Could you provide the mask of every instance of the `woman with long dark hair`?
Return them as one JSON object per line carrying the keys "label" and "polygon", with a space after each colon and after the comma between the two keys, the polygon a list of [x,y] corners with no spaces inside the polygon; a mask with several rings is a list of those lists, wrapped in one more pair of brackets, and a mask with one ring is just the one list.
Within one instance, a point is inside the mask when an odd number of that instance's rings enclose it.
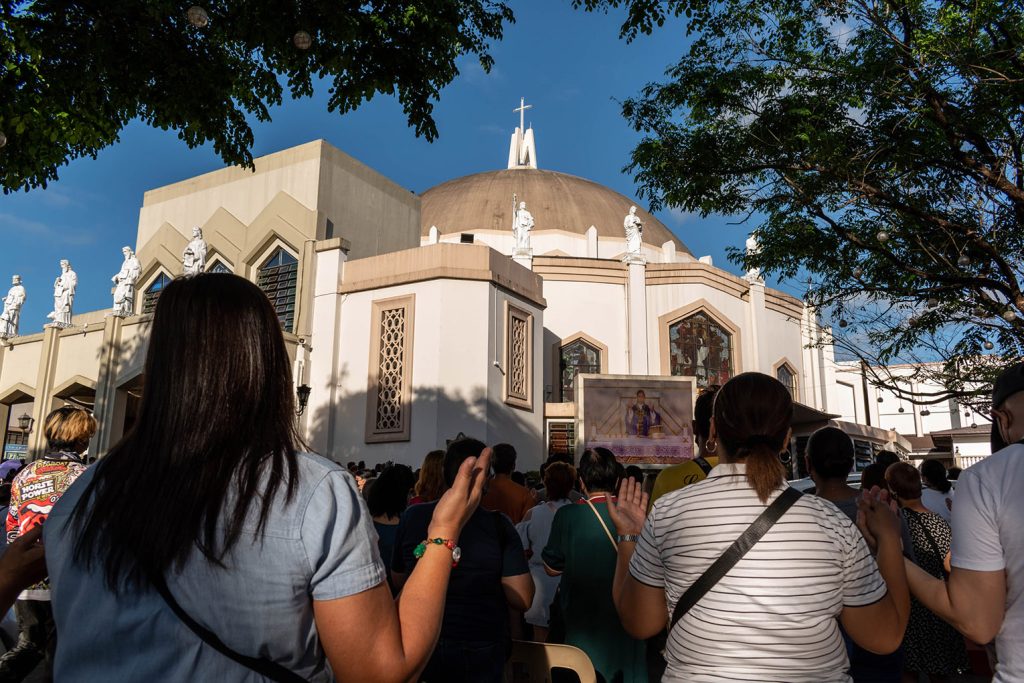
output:
{"label": "woman with long dark hair", "polygon": [[[621,486],[617,503],[608,503],[620,540],[612,598],[626,630],[637,639],[656,635],[673,615],[665,652],[668,667],[662,680],[695,682],[749,680],[815,683],[849,681],[847,656],[838,621],[859,645],[879,654],[898,648],[907,622],[909,603],[897,518],[881,495],[864,498],[860,508],[878,549],[876,566],[864,538],[847,516],[829,502],[815,496],[802,496],[788,487],[780,454],[788,449],[794,405],[790,393],[778,380],[760,373],[742,373],[723,385],[715,399],[707,450],[719,452],[720,461],[706,479],[660,498],[645,519],[647,496],[630,481]],[[720,572],[708,571],[752,527],[763,532],[734,563]],[[767,521],[776,512],[774,526]],[[685,606],[676,616],[677,603]]]}
{"label": "woman with long dark hair", "polygon": [[465,463],[454,486],[438,504],[429,531],[430,543],[397,604],[387,587],[370,516],[351,476],[335,463],[302,451],[296,428],[290,363],[276,314],[260,288],[234,275],[205,274],[174,281],[163,291],[152,323],[139,416],[131,432],[73,486],[50,515],[44,537],[53,586],[53,608],[61,637],[56,658],[56,678],[63,681],[138,680],[254,681],[261,680],[409,680],[425,665],[437,637],[456,538],[478,502],[489,455]]}

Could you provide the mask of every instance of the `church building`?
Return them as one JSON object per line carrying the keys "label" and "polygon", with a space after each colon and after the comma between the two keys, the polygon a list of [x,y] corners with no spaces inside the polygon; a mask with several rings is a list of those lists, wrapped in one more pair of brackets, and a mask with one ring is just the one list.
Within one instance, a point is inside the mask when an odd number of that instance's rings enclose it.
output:
{"label": "church building", "polygon": [[[740,278],[697,256],[661,222],[629,198],[591,180],[539,167],[535,134],[521,122],[511,137],[507,167],[449,180],[417,196],[321,139],[256,159],[254,169],[226,168],[149,191],[143,196],[135,246],[140,272],[132,316],[112,315],[110,310],[74,313],[69,327],[26,328],[0,345],[0,415],[5,444],[20,442],[31,457],[45,448],[39,425],[48,411],[68,401],[93,408],[101,425],[90,452],[101,456],[132,426],[145,385],[143,365],[148,329],[162,287],[183,273],[183,257],[195,233],[204,241],[203,270],[234,273],[258,283],[277,310],[306,404],[298,420],[311,449],[335,460],[394,461],[418,466],[425,454],[461,434],[514,444],[520,455],[519,469],[535,469],[549,454],[580,449],[580,377],[634,378],[639,382],[688,377],[690,390],[722,383],[741,371],[758,371],[777,377],[794,394],[798,438],[841,416],[833,390],[838,369],[815,314],[798,299],[766,286],[756,271]],[[863,445],[906,449],[907,440],[889,429],[849,424]],[[111,244],[111,273],[116,269],[119,244]],[[107,282],[78,282],[78,287],[109,287]]]}

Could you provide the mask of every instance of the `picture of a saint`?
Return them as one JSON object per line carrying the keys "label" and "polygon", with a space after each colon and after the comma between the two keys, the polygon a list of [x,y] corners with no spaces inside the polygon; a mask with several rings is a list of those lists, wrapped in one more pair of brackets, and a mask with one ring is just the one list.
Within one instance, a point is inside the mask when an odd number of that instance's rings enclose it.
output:
{"label": "picture of a saint", "polygon": [[642,389],[636,392],[635,402],[627,408],[625,416],[625,433],[631,436],[649,437],[652,427],[660,426],[661,420],[659,413],[646,403],[646,395]]}

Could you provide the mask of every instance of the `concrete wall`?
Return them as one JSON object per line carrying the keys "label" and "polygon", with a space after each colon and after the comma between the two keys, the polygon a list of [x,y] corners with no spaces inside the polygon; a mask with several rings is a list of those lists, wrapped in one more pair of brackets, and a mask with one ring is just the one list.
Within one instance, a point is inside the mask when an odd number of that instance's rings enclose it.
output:
{"label": "concrete wall", "polygon": [[[870,372],[868,376],[867,399],[867,420],[865,414],[865,397],[862,372],[857,362],[842,362],[834,364],[836,383],[830,390],[836,401],[840,401],[837,391],[847,394],[853,392],[857,421],[886,429],[894,428],[903,435],[924,436],[932,432],[958,428],[966,425],[956,406],[949,401],[934,404],[918,405],[899,398],[893,392],[872,385]],[[924,395],[941,390],[936,385],[911,379],[912,367],[894,367],[890,369],[894,377],[906,376],[906,389],[920,395]],[[921,413],[926,408],[930,414],[926,416]],[[844,415],[844,419],[849,419],[853,416]],[[898,412],[902,406],[905,412]]]}
{"label": "concrete wall", "polygon": [[341,237],[350,243],[349,258],[356,259],[415,247],[420,245],[420,200],[418,196],[330,145],[323,144],[323,158],[318,180],[318,210],[333,223],[333,235],[320,234],[320,237]]}
{"label": "concrete wall", "polygon": [[[307,426],[312,441],[327,445],[326,455],[339,461],[364,460],[370,464],[392,460],[418,467],[427,451],[445,447],[445,441],[461,432],[491,443],[501,440],[513,443],[524,455],[524,466],[539,464],[542,434],[542,385],[534,382],[534,411],[521,410],[503,403],[503,373],[493,364],[496,355],[502,365],[505,301],[534,314],[534,375],[539,378],[543,321],[541,308],[486,282],[449,279],[438,279],[340,295],[340,327],[343,332],[337,343],[337,391],[334,405],[324,399],[311,408]],[[373,301],[415,294],[412,383],[411,427],[409,441],[365,443],[365,430],[370,349],[376,330],[371,327]],[[328,369],[314,349],[310,381],[322,384]],[[325,439],[323,430],[334,429]]]}
{"label": "concrete wall", "polygon": [[553,385],[553,401],[558,401],[558,361],[556,345],[563,339],[581,331],[607,347],[606,357],[608,372],[612,374],[624,374],[628,372],[628,334],[626,310],[626,285],[588,282],[545,281],[544,292],[548,306],[545,312],[545,327],[549,334],[545,350],[548,359],[543,376],[545,385]]}
{"label": "concrete wall", "polygon": [[140,246],[148,242],[165,222],[174,226],[186,240],[191,238],[191,226],[204,224],[219,210],[227,211],[243,224],[250,224],[259,214],[280,192],[284,192],[310,210],[317,209],[323,141],[319,140],[255,159],[255,171],[238,167],[225,168],[146,192],[139,216],[138,242]]}
{"label": "concrete wall", "polygon": [[[556,255],[583,258],[597,258],[619,260],[626,252],[626,238],[597,237],[596,229],[593,236],[562,230],[534,229],[531,233],[531,247],[535,256]],[[506,230],[497,231],[488,229],[476,230],[466,233],[474,235],[474,243],[486,245],[506,255],[511,255],[515,245],[515,239],[510,227]],[[680,263],[691,262],[695,259],[687,253],[673,249],[667,252],[655,246],[644,243],[641,251],[650,263]],[[461,243],[461,233],[440,234],[440,241],[446,243]],[[422,237],[421,244],[429,244],[429,237]]]}

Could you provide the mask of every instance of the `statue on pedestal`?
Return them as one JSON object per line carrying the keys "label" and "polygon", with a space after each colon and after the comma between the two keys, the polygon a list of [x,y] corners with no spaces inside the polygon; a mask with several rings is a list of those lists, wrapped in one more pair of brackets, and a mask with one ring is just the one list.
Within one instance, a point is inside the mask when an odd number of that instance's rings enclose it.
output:
{"label": "statue on pedestal", "polygon": [[196,275],[203,272],[205,269],[207,253],[207,244],[203,238],[202,230],[199,226],[195,226],[192,231],[193,233],[193,238],[188,244],[183,254],[183,273],[185,276]]}
{"label": "statue on pedestal", "polygon": [[51,326],[60,327],[70,327],[73,313],[72,309],[77,283],[77,275],[71,268],[70,262],[65,259],[60,261],[61,273],[54,282],[54,310],[46,316],[53,321]]}
{"label": "statue on pedestal", "polygon": [[113,299],[113,315],[121,317],[131,316],[134,312],[135,292],[135,286],[141,274],[141,267],[140,263],[130,247],[126,246],[122,249],[124,259],[120,271],[111,279],[115,284]]}
{"label": "statue on pedestal", "polygon": [[[751,234],[746,241],[746,253],[748,257],[757,254],[760,250],[757,240],[754,234]],[[746,273],[745,278],[748,282],[756,282],[761,280],[760,268],[750,267]]]}
{"label": "statue on pedestal", "polygon": [[631,206],[624,220],[624,227],[626,239],[626,256],[625,260],[628,262],[643,262],[642,249],[642,241],[643,223],[636,214],[637,206]]}
{"label": "statue on pedestal", "polygon": [[3,301],[3,311],[0,315],[0,340],[18,336],[18,325],[20,317],[20,311],[26,299],[25,289],[21,283],[21,275],[12,275],[12,285]]}
{"label": "statue on pedestal", "polygon": [[532,215],[527,209],[526,202],[519,202],[518,209],[515,211],[513,221],[513,232],[515,239],[515,247],[513,253],[514,256],[528,256],[532,254],[530,242],[530,232],[536,224]]}

